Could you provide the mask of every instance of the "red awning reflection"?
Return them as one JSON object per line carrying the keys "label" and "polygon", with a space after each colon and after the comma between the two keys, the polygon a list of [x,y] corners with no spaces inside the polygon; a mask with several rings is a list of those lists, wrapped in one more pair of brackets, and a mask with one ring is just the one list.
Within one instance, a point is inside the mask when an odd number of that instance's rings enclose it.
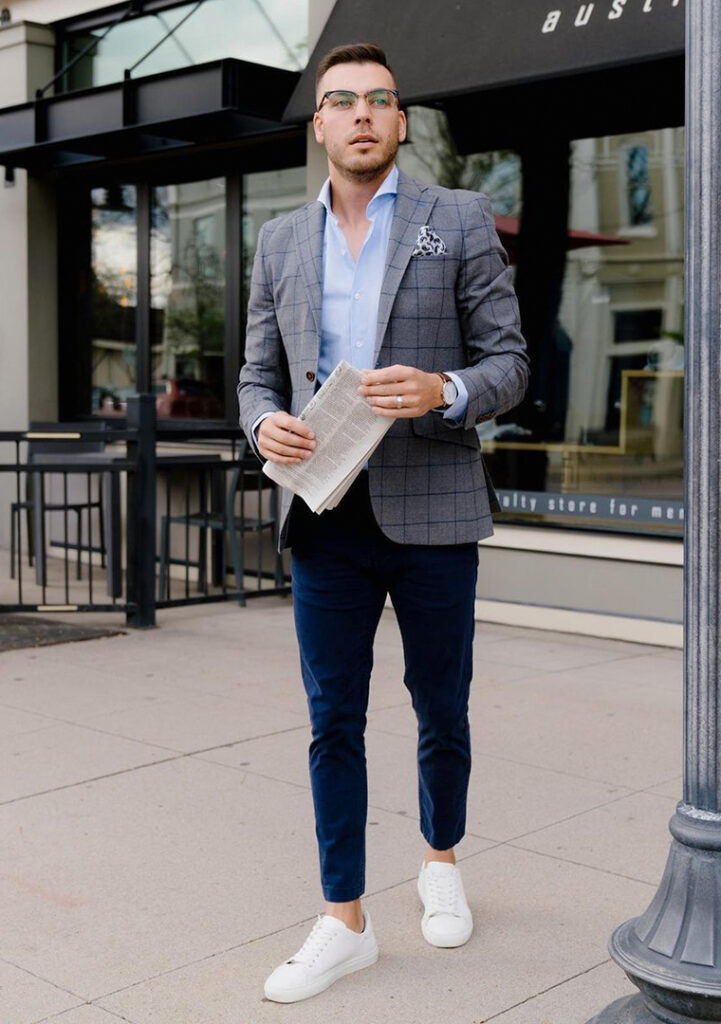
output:
{"label": "red awning reflection", "polygon": [[[586,231],[570,229],[567,233],[567,243],[566,248],[570,250],[584,247],[597,246],[626,245],[630,244],[628,239],[620,238]],[[516,260],[516,250],[520,227],[520,219],[516,217],[496,215],[495,220],[496,227],[500,240],[508,254],[510,263],[514,264]]]}

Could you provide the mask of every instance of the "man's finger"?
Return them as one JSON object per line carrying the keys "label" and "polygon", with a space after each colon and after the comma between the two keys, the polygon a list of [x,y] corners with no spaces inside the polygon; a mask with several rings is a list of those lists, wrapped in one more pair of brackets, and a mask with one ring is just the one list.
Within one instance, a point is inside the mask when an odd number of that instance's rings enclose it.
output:
{"label": "man's finger", "polygon": [[368,399],[368,403],[374,407],[391,408],[400,411],[404,410],[408,411],[417,409],[418,403],[414,396],[400,396],[403,400],[399,406],[397,399],[399,395],[393,394],[391,395],[378,395]]}
{"label": "man's finger", "polygon": [[383,384],[406,380],[415,372],[415,368],[401,365],[395,365],[390,367],[374,370],[365,370],[362,372],[361,383],[365,385],[370,384]]}
{"label": "man's finger", "polygon": [[279,455],[273,452],[264,451],[263,448],[259,448],[261,454],[269,461],[275,464],[293,464],[293,465],[301,463],[303,459],[295,457],[287,457]]}
{"label": "man's finger", "polygon": [[310,457],[312,452],[306,449],[286,444],[281,441],[277,441],[273,439],[265,439],[261,449],[266,456],[270,453],[288,458],[294,458],[300,461]]}
{"label": "man's finger", "polygon": [[404,418],[414,418],[421,414],[415,409],[400,409],[377,405],[371,407],[373,413],[380,416],[393,419]]}
{"label": "man's finger", "polygon": [[[314,433],[310,431],[302,435],[288,426],[281,425],[273,417],[269,417],[261,423],[259,430],[259,441],[270,439],[295,447],[313,449],[316,443]],[[293,416],[288,419],[294,420]],[[294,421],[299,423],[302,421]]]}
{"label": "man's finger", "polygon": [[301,436],[311,438],[315,436],[313,431],[304,421],[285,412],[278,412],[267,418],[263,423],[270,423],[274,425],[293,432]]}
{"label": "man's finger", "polygon": [[415,391],[414,385],[409,381],[403,382],[395,381],[391,383],[368,385],[360,385],[358,389],[361,394],[375,397],[379,397],[399,395],[406,395]]}
{"label": "man's finger", "polygon": [[263,439],[263,442],[268,448],[281,454],[298,456],[301,455],[311,454],[315,442],[310,442],[306,440],[298,438],[288,432],[284,432],[280,437],[267,437]]}
{"label": "man's finger", "polygon": [[286,429],[269,427],[259,439],[266,442],[271,441],[291,447],[295,449],[312,450],[316,447],[316,441],[299,435]]}

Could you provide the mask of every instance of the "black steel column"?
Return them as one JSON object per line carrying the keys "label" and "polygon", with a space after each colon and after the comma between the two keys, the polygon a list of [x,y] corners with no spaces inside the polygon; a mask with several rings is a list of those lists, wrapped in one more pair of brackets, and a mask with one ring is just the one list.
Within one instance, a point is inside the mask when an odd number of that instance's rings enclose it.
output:
{"label": "black steel column", "polygon": [[231,174],[226,179],[226,237],[224,383],[225,420],[232,425],[238,424],[238,411],[237,388],[239,372],[243,359],[245,328],[245,297],[244,292],[242,220],[243,216],[243,179],[241,174]]}
{"label": "black steel column", "polygon": [[139,627],[155,626],[156,498],[156,401],[153,395],[143,394],[128,398],[127,423],[128,429],[138,431],[137,440],[128,443],[128,458],[136,462],[135,472],[128,472],[126,518],[127,542],[127,598],[134,605],[126,617],[128,625]]}
{"label": "black steel column", "polygon": [[138,182],[136,189],[137,230],[136,345],[136,389],[139,394],[146,394],[151,392],[151,300],[151,219],[152,189],[148,182]]}
{"label": "black steel column", "polygon": [[687,58],[686,131],[686,306],[685,543],[685,739],[684,794],[669,825],[673,838],[661,885],[645,914],[618,927],[609,943],[611,955],[642,993],[616,1001],[594,1019],[595,1024],[685,1024],[703,1021],[721,1021],[721,777],[720,773],[721,697],[720,676],[721,608],[719,598],[721,577],[721,161],[721,4],[707,0],[687,0],[686,17]]}

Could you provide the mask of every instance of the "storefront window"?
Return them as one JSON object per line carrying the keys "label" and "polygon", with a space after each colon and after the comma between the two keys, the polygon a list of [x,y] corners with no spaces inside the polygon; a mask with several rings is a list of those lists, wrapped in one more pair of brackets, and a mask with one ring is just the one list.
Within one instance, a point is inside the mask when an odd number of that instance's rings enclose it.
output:
{"label": "storefront window", "polygon": [[152,385],[157,397],[158,418],[224,419],[225,239],[225,178],[202,181],[154,188],[152,194],[151,261],[151,339]]}
{"label": "storefront window", "polygon": [[92,385],[91,398],[93,415],[121,415],[127,396],[135,393],[136,369],[137,241],[135,186],[118,185],[105,188],[96,188],[91,191],[90,332]]}
{"label": "storefront window", "polygon": [[646,225],[652,222],[652,216],[650,202],[651,194],[649,172],[649,152],[646,146],[633,145],[628,147],[626,154],[627,193],[629,213],[629,223],[633,226]]}
{"label": "storefront window", "polygon": [[306,202],[306,167],[295,167],[278,170],[246,174],[243,179],[243,223],[242,227],[243,249],[243,280],[244,304],[246,304],[258,235],[261,227],[266,221],[301,207]]}
{"label": "storefront window", "polygon": [[[409,120],[412,143],[401,148],[398,163],[414,177],[487,193],[493,204],[498,232],[513,264],[524,330],[532,360],[532,380],[525,402],[514,411],[478,427],[483,448],[507,521],[680,536],[683,528],[683,421],[684,135],[680,128],[572,141],[566,154],[559,148],[555,171],[562,182],[568,174],[568,202],[554,201],[567,230],[554,231],[542,206],[554,190],[554,167],[544,152],[518,155],[506,151],[458,156],[443,113],[412,107]],[[549,240],[554,233],[564,250],[553,254]],[[545,266],[555,260],[555,277]]]}
{"label": "storefront window", "polygon": [[[96,37],[101,41],[68,71],[61,86],[64,91],[121,82],[125,69],[136,67],[132,77],[144,76],[229,57],[291,70],[302,70],[307,62],[307,0],[206,0],[200,6],[195,2],[172,6],[159,5],[151,13],[121,21],[108,31],[108,23],[90,28],[79,27],[66,30],[60,39],[60,65],[66,65]],[[116,12],[113,21],[121,16]]]}

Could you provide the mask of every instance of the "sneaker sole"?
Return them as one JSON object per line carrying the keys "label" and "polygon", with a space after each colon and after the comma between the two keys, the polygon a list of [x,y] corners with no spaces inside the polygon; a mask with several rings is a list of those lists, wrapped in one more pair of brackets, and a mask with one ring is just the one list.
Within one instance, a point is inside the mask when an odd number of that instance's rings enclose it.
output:
{"label": "sneaker sole", "polygon": [[[426,927],[426,922],[422,919],[421,926],[422,935],[427,942],[437,948],[454,948],[463,945],[468,942],[473,932],[473,923],[471,922],[470,927],[467,931],[459,934],[459,939],[452,941],[437,941],[428,934]],[[417,881],[417,888],[419,897],[425,913],[425,902],[419,877]]]}
{"label": "sneaker sole", "polygon": [[379,959],[379,950],[377,946],[374,950],[338,965],[318,978],[313,984],[300,989],[286,990],[281,993],[271,994],[266,987],[264,990],[266,998],[272,1001],[284,1003],[289,1003],[309,998],[324,991],[336,981],[344,976],[370,966]]}

